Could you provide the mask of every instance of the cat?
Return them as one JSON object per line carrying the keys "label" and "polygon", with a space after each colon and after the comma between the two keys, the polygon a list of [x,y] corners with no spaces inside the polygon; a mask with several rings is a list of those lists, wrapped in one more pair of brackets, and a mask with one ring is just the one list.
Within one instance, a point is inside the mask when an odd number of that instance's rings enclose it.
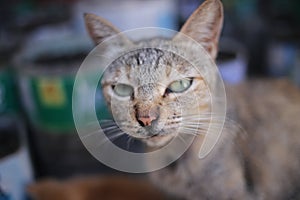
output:
{"label": "cat", "polygon": [[[198,159],[198,151],[205,137],[200,133],[191,146],[180,159],[163,169],[150,173],[150,178],[157,187],[164,189],[167,193],[190,200],[207,199],[225,200],[256,199],[278,200],[285,199],[300,199],[298,191],[300,187],[300,125],[299,121],[300,113],[300,91],[287,80],[273,80],[249,80],[235,86],[226,86],[228,101],[227,118],[233,120],[227,120],[223,131],[217,144],[209,155],[203,159]],[[180,115],[180,110],[177,105],[177,101],[186,102],[181,104],[186,113],[190,113],[189,119],[193,120],[193,116],[211,111],[208,99],[209,94],[206,89],[206,80],[198,76],[193,77],[194,73],[192,67],[184,60],[175,55],[152,48],[139,49],[121,57],[111,64],[104,74],[101,82],[104,96],[110,108],[112,104],[112,97],[117,98],[117,102],[114,106],[116,120],[128,124],[123,127],[130,136],[143,140],[148,146],[157,148],[166,145],[176,136],[175,132],[179,127],[178,120],[185,117]],[[190,17],[179,32],[186,35],[201,44],[213,60],[217,58],[218,42],[222,28],[223,20],[223,6],[221,0],[206,0]],[[119,33],[118,29],[105,20],[93,14],[85,14],[86,27],[95,44],[99,44],[110,37]],[[171,46],[176,40],[176,36],[169,41],[158,37],[147,41],[131,42],[128,38],[118,45],[124,46],[131,45],[142,47],[148,44]],[[178,71],[182,74],[186,74],[186,78],[174,80],[174,77],[169,75],[174,71]],[[202,97],[201,105],[189,103],[194,94]],[[125,77],[122,83],[115,82],[121,76]],[[165,87],[154,83],[162,82]]]}

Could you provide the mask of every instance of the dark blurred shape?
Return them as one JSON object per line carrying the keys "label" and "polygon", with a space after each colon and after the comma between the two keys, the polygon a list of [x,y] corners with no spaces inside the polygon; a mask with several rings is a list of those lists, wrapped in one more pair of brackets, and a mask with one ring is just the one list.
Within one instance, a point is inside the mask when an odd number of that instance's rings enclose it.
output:
{"label": "dark blurred shape", "polygon": [[17,131],[13,125],[14,124],[6,123],[4,122],[7,121],[2,119],[2,124],[0,124],[1,133],[0,136],[0,159],[1,159],[8,155],[15,153],[21,146],[20,134],[18,130]]}
{"label": "dark blurred shape", "polygon": [[64,181],[52,180],[43,180],[29,186],[28,189],[29,194],[37,200],[74,200],[75,198],[78,200],[96,200],[100,199],[111,200],[159,200],[174,199],[172,198],[168,198],[165,196],[146,179],[138,178],[134,178],[126,176],[95,176],[91,177],[85,177],[75,178],[68,180]]}
{"label": "dark blurred shape", "polygon": [[29,0],[25,1],[17,0],[13,0],[8,3],[4,1],[1,1],[0,6],[1,15],[0,16],[0,21],[3,27],[2,28],[12,31],[20,31],[23,33],[32,30],[37,27],[42,25],[59,23],[67,20],[70,16],[69,6],[68,2],[60,1],[47,1]]}

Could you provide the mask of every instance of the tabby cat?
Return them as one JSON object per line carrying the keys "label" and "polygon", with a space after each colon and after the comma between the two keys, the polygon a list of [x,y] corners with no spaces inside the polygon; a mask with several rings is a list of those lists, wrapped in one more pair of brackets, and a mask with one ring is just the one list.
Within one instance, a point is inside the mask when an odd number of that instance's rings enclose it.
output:
{"label": "tabby cat", "polygon": [[[233,86],[226,86],[228,101],[227,121],[220,139],[211,153],[203,159],[198,159],[198,150],[204,139],[201,130],[191,146],[180,159],[163,169],[150,173],[153,183],[170,194],[190,200],[203,199],[230,199],[234,200],[249,199],[300,199],[297,193],[300,187],[300,94],[299,90],[286,80],[252,80]],[[113,62],[105,72],[101,83],[107,103],[111,105],[112,96],[117,99],[116,109],[118,114],[114,117],[126,124],[126,132],[133,137],[140,138],[151,147],[160,147],[166,144],[177,135],[173,133],[180,128],[180,121],[187,117],[191,123],[198,114],[210,112],[209,97],[204,78],[195,75],[191,66],[184,60],[178,57],[154,48],[141,48]],[[218,42],[223,22],[223,8],[220,0],[206,0],[191,16],[179,32],[188,36],[202,45],[213,59],[216,59]],[[96,45],[110,37],[120,32],[108,22],[101,18],[92,14],[85,14],[86,28]],[[120,45],[136,45],[141,47],[146,43],[170,45],[176,40],[176,36],[171,40],[158,38],[148,41],[132,42],[128,40]],[[201,96],[202,102],[198,104],[190,103],[190,97],[194,94]],[[180,105],[190,116],[181,116],[177,105],[177,101],[186,102]],[[186,78],[176,79],[170,75],[175,71],[186,74]],[[115,82],[122,76],[123,83]]]}

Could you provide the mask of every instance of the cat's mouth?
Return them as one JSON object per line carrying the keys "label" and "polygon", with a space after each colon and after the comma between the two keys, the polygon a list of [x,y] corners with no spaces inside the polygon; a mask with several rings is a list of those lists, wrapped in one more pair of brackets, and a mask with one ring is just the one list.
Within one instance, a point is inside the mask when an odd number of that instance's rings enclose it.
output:
{"label": "cat's mouth", "polygon": [[162,127],[153,126],[143,127],[139,127],[139,129],[135,130],[129,129],[125,126],[121,126],[123,125],[121,123],[119,128],[125,133],[136,139],[143,141],[145,144],[151,147],[161,147],[167,144],[175,137],[177,132],[175,128],[175,130],[165,129]]}

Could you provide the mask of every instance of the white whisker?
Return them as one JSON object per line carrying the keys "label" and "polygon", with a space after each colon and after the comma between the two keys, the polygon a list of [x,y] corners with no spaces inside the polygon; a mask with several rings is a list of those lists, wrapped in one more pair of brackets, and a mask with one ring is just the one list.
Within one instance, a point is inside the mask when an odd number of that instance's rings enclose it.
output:
{"label": "white whisker", "polygon": [[205,135],[205,134],[200,132],[194,133],[194,131],[192,132],[189,130],[185,131],[181,131],[180,134],[185,134],[194,136]]}
{"label": "white whisker", "polygon": [[123,132],[124,133],[121,129],[117,128],[110,130],[104,133],[107,135],[107,136],[118,133],[119,132]]}
{"label": "white whisker", "polygon": [[186,146],[187,144],[183,137],[179,134],[177,134],[178,137]]}
{"label": "white whisker", "polygon": [[83,139],[96,134],[101,133],[100,130],[95,130],[97,131],[93,131],[79,138]]}
{"label": "white whisker", "polygon": [[105,132],[113,129],[119,129],[119,127],[115,125],[109,127],[103,128],[101,129]]}
{"label": "white whisker", "polygon": [[133,141],[133,138],[131,136],[127,135],[127,142],[126,147],[128,151],[130,149],[130,145]]}
{"label": "white whisker", "polygon": [[120,137],[126,133],[122,132],[118,132],[120,133],[116,133],[116,134],[109,137],[107,137],[100,142],[96,147],[100,147],[101,146],[107,142],[110,141],[112,142]]}

